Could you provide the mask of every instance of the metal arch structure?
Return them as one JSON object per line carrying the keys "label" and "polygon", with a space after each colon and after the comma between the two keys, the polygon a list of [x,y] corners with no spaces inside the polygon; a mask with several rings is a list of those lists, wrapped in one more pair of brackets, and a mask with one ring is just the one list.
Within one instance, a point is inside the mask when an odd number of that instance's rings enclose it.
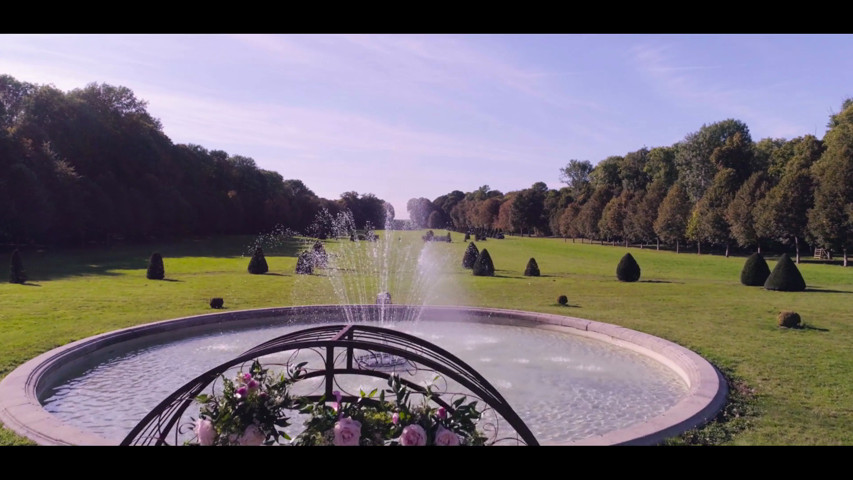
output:
{"label": "metal arch structure", "polygon": [[[424,371],[433,372],[456,383],[467,391],[460,394],[478,399],[487,405],[499,420],[493,425],[495,438],[491,442],[510,440],[518,444],[539,445],[534,435],[496,388],[464,361],[440,347],[412,335],[380,327],[357,324],[327,325],[305,329],[286,334],[253,347],[235,358],[207,371],[187,383],[164,400],[139,422],[122,441],[120,445],[163,445],[178,444],[182,428],[181,417],[198,396],[228,370],[263,356],[283,352],[313,351],[321,357],[323,367],[307,371],[302,379],[323,377],[323,393],[305,396],[314,401],[333,398],[337,376],[356,375],[387,379],[396,373],[380,366],[375,366],[362,360],[377,355],[402,359],[409,371]],[[501,420],[515,431],[515,438],[507,437],[497,438],[497,425]],[[414,391],[424,394],[427,388],[401,376],[400,381]],[[439,396],[431,399],[439,405],[452,410],[452,405]],[[342,396],[344,401],[354,401],[359,397],[348,393]]]}

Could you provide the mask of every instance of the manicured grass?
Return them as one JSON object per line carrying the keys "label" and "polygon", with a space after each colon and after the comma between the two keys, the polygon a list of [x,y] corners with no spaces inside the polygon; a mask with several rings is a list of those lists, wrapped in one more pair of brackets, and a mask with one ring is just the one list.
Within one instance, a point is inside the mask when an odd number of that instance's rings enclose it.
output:
{"label": "manicured grass", "polygon": [[[31,285],[0,284],[0,377],[38,354],[68,342],[110,330],[153,321],[210,312],[209,297],[223,297],[228,310],[302,304],[342,303],[344,291],[349,303],[372,303],[381,287],[391,292],[394,303],[454,304],[526,310],[575,316],[619,325],[660,336],[696,351],[755,391],[756,418],[726,442],[738,445],[853,445],[853,270],[834,265],[803,263],[799,266],[809,288],[804,292],[776,292],[739,284],[744,258],[607,246],[554,239],[509,238],[476,243],[479,248],[488,248],[496,268],[496,277],[476,277],[460,266],[466,245],[456,233],[452,243],[431,243],[420,253],[422,232],[392,232],[380,243],[325,242],[327,250],[347,260],[338,278],[321,269],[309,276],[294,274],[297,252],[307,247],[297,240],[264,246],[271,273],[251,276],[246,271],[254,238],[229,237],[156,245],[22,253]],[[634,256],[643,271],[639,282],[625,283],[616,280],[616,265],[627,250]],[[147,257],[155,250],[163,254],[167,281],[146,280]],[[807,328],[799,330],[779,329],[775,319],[781,309],[799,312]],[[376,261],[387,248],[391,255],[386,269],[395,272],[386,283],[378,280]],[[530,257],[536,257],[542,277],[525,277],[522,273]],[[0,446],[14,443],[17,437],[0,433]],[[418,261],[432,272],[422,276],[412,267]],[[568,295],[568,307],[556,304],[560,294]],[[767,258],[772,270],[776,258]],[[361,278],[354,271],[369,271]]]}

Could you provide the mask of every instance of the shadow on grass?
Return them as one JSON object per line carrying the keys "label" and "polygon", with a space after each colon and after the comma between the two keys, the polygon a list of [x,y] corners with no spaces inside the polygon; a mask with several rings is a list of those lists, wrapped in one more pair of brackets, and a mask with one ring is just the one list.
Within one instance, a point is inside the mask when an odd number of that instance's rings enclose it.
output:
{"label": "shadow on grass", "polygon": [[849,294],[853,294],[853,292],[847,291],[835,290],[831,289],[813,288],[810,287],[805,290],[805,292],[826,293],[836,293]]}
{"label": "shadow on grass", "polygon": [[161,281],[168,282],[183,282],[182,280],[166,278],[162,279],[161,280]]}
{"label": "shadow on grass", "polygon": [[275,276],[285,277],[288,276],[288,275],[280,273],[277,273],[269,272],[264,275]]}
{"label": "shadow on grass", "polygon": [[[28,250],[21,249],[28,274],[36,280],[53,280],[77,276],[95,275],[102,276],[122,276],[116,270],[146,270],[151,253],[158,252],[162,254],[167,265],[170,258],[201,257],[234,259],[243,257],[248,264],[250,257],[249,247],[255,243],[258,237],[252,236],[218,236],[212,237],[167,241],[157,241],[134,243],[115,243],[111,245],[99,245],[80,247],[53,247]],[[314,241],[301,238],[288,238],[277,241],[271,246],[264,246],[265,257],[296,257],[300,251],[305,250],[307,244]]]}
{"label": "shadow on grass", "polygon": [[41,285],[36,283],[30,282],[29,281],[21,284],[20,285],[26,286],[37,287],[41,287]]}
{"label": "shadow on grass", "polygon": [[672,284],[674,283],[683,284],[683,282],[676,282],[661,280],[641,280],[637,283],[643,283],[664,284]]}
{"label": "shadow on grass", "polygon": [[801,328],[801,329],[806,330],[813,330],[823,332],[827,332],[831,331],[829,329],[817,327],[806,324],[804,324]]}

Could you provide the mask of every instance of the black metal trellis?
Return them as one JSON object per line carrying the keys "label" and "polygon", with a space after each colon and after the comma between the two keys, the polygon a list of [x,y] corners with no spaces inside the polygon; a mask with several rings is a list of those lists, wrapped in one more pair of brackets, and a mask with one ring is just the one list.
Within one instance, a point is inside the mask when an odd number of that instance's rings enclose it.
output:
{"label": "black metal trellis", "polygon": [[[324,377],[324,395],[308,395],[308,399],[317,400],[323,396],[327,399],[333,398],[337,375],[357,375],[387,379],[394,373],[385,368],[358,360],[365,355],[356,355],[356,351],[368,352],[366,356],[392,357],[403,360],[414,370],[432,371],[457,383],[468,391],[465,395],[482,401],[515,430],[517,444],[538,445],[534,435],[499,392],[481,375],[460,359],[444,349],[417,337],[399,331],[368,325],[350,324],[346,325],[324,325],[286,334],[253,347],[237,357],[203,373],[170,395],[139,422],[122,441],[120,445],[167,445],[170,437],[178,445],[181,431],[181,417],[197,396],[231,368],[269,354],[291,351],[314,350],[323,357],[323,368],[308,371],[302,379]],[[412,390],[425,394],[426,388],[402,377],[402,382]],[[452,408],[449,403],[439,397],[433,401],[446,408]],[[347,401],[353,401],[358,397],[347,394],[342,397]]]}

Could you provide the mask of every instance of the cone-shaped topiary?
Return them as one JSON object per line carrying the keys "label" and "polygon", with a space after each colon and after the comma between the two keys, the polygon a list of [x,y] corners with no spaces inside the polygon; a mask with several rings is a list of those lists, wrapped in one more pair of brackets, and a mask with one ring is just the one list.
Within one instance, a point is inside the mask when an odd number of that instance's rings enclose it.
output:
{"label": "cone-shaped topiary", "polygon": [[312,274],[314,265],[313,260],[314,257],[312,252],[304,251],[299,254],[297,259],[296,270],[296,274]]}
{"label": "cone-shaped topiary", "polygon": [[530,258],[525,269],[524,274],[526,276],[540,276],[540,271],[537,263],[535,258]]}
{"label": "cone-shaped topiary", "polygon": [[801,318],[799,314],[795,312],[787,311],[781,311],[778,317],[778,323],[780,327],[791,328],[801,328]]}
{"label": "cone-shaped topiary", "polygon": [[560,295],[558,298],[558,304],[564,306],[566,306],[568,303],[568,299],[566,295]]}
{"label": "cone-shaped topiary", "polygon": [[449,232],[447,232],[446,241],[448,243],[452,243],[451,233]]}
{"label": "cone-shaped topiary", "polygon": [[326,268],[328,260],[328,256],[325,250],[323,243],[317,240],[313,245],[312,249],[314,265],[315,265],[319,268]]}
{"label": "cone-shaped topiary", "polygon": [[165,272],[163,260],[161,254],[155,252],[150,256],[148,264],[147,275],[146,275],[148,279],[157,280],[163,280],[165,277]]}
{"label": "cone-shaped topiary", "polygon": [[770,270],[763,256],[759,253],[753,253],[746,261],[742,270],[740,280],[743,285],[752,286],[763,286],[770,274]]}
{"label": "cone-shaped topiary", "polygon": [[27,279],[25,272],[23,268],[22,258],[20,253],[17,249],[12,252],[10,262],[10,283],[24,284]]}
{"label": "cone-shaped topiary", "polygon": [[803,291],[807,288],[805,282],[797,267],[787,254],[783,254],[764,284],[764,288],[769,290],[786,291]]}
{"label": "cone-shaped topiary", "polygon": [[265,258],[262,248],[259,246],[257,246],[254,251],[253,255],[248,266],[248,272],[252,274],[264,274],[268,272],[268,265]]}
{"label": "cone-shaped topiary", "polygon": [[622,258],[617,266],[616,272],[618,280],[625,282],[634,282],[640,279],[641,274],[641,270],[636,261],[630,253],[626,253]]}
{"label": "cone-shaped topiary", "polygon": [[492,260],[486,248],[484,248],[479,254],[472,268],[474,276],[494,276],[495,268]]}
{"label": "cone-shaped topiary", "polygon": [[462,266],[467,269],[471,269],[476,261],[479,255],[479,251],[474,242],[470,242],[465,252],[462,263]]}

